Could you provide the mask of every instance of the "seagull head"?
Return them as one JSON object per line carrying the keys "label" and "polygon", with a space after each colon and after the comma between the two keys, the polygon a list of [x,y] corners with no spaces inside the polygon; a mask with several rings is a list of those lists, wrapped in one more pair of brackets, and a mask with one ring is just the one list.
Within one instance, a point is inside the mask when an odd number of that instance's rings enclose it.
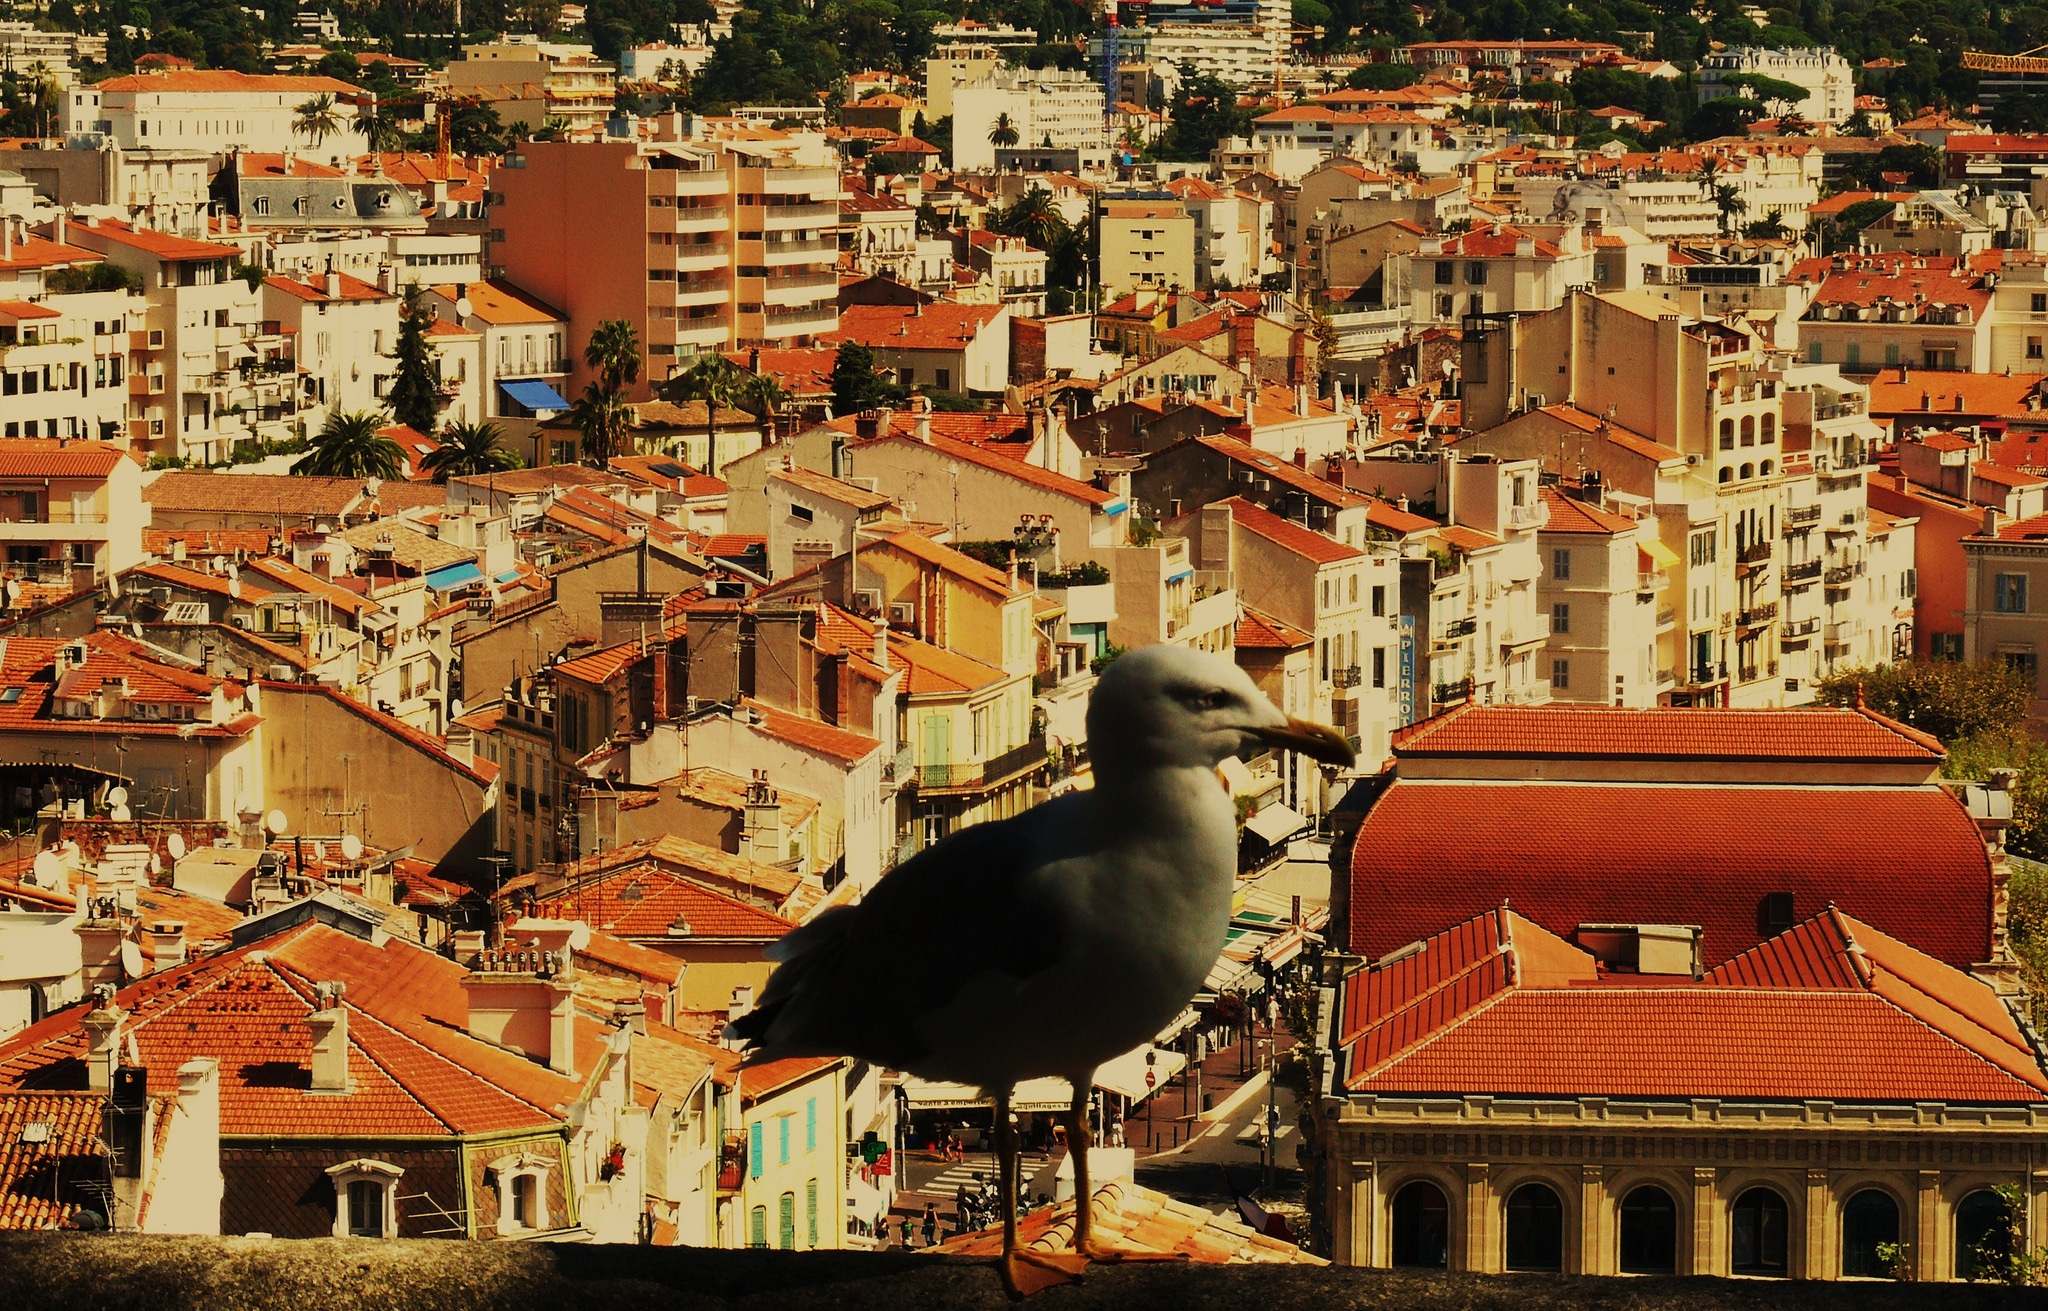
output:
{"label": "seagull head", "polygon": [[1187,647],[1157,645],[1138,648],[1118,658],[1102,673],[1088,710],[1089,751],[1096,760],[1138,766],[1189,766],[1210,768],[1249,749],[1272,747],[1299,751],[1323,763],[1349,767],[1356,755],[1338,730],[1284,715],[1237,665],[1224,658]]}

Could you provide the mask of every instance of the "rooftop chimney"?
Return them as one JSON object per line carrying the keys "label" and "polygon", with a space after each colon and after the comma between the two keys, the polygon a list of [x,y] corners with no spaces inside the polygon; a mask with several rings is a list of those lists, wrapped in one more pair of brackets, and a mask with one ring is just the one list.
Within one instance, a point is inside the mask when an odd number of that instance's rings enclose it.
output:
{"label": "rooftop chimney", "polygon": [[184,963],[186,958],[185,927],[183,921],[156,921],[147,926],[146,933],[155,970],[159,970]]}
{"label": "rooftop chimney", "polygon": [[475,1036],[541,1061],[558,1074],[575,1076],[573,950],[589,943],[589,926],[566,921],[521,919],[506,930],[506,947],[478,952],[463,983],[469,1002],[469,1031]]}
{"label": "rooftop chimney", "polygon": [[874,634],[873,649],[874,663],[886,672],[891,668],[888,646],[888,626],[885,618],[877,622]]}
{"label": "rooftop chimney", "polygon": [[89,1092],[111,1093],[113,1068],[118,1064],[122,1022],[127,1014],[115,1002],[115,988],[110,984],[101,984],[94,988],[95,1006],[83,1019],[87,1040],[86,1060]]}
{"label": "rooftop chimney", "polygon": [[340,275],[335,272],[329,272],[325,275],[324,284],[325,295],[330,299],[339,299],[341,295],[341,286]]}
{"label": "rooftop chimney", "polygon": [[[740,985],[733,989],[728,1010],[728,1023],[735,1023],[741,1018],[750,1013],[753,1008],[753,988],[749,985]],[[738,1046],[739,1040],[728,1039],[728,1045]]]}
{"label": "rooftop chimney", "polygon": [[348,1054],[349,1050],[347,1012],[341,1000],[345,985],[338,981],[317,983],[315,989],[315,1011],[307,1018],[311,1034],[311,1091],[318,1093],[345,1093],[350,1090]]}

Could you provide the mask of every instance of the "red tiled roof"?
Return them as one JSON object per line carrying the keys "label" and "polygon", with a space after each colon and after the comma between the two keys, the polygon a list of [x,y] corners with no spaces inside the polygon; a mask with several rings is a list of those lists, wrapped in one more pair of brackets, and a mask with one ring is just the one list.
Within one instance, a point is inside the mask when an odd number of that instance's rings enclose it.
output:
{"label": "red tiled roof", "polygon": [[1869,384],[1871,414],[1875,415],[1907,414],[1912,412],[1939,413],[1947,424],[1965,422],[1956,415],[1991,416],[2028,414],[2026,399],[2037,392],[2048,379],[2044,374],[2001,374],[1903,370],[1887,366]]}
{"label": "red tiled roof", "polygon": [[1981,834],[1957,799],[1937,787],[1750,786],[1404,780],[1392,784],[1364,818],[1352,856],[1352,946],[1374,957],[1512,898],[1516,910],[1559,934],[1584,923],[1700,924],[1705,962],[1713,966],[1757,944],[1763,898],[1789,892],[1797,915],[1810,914],[1829,902],[1952,965],[1965,968],[1989,957],[1991,932],[1990,869]]}
{"label": "red tiled roof", "polygon": [[587,655],[559,663],[555,667],[556,672],[585,683],[602,686],[642,658],[645,653],[645,645],[637,639],[599,650]]}
{"label": "red tiled roof", "polygon": [[743,698],[740,704],[757,715],[757,727],[772,737],[852,763],[864,759],[881,747],[878,740],[856,732],[795,715],[749,698]]}
{"label": "red tiled roof", "polygon": [[651,864],[609,870],[571,890],[538,901],[535,913],[543,918],[578,919],[613,937],[669,940],[671,927],[686,921],[689,930],[683,941],[704,939],[776,941],[796,927],[780,916]]}
{"label": "red tiled roof", "polygon": [[103,218],[93,225],[71,224],[69,234],[89,243],[98,237],[137,249],[165,260],[225,260],[238,257],[241,253],[238,247],[193,240],[149,229],[137,229],[122,220]]}
{"label": "red tiled roof", "polygon": [[0,270],[16,271],[103,261],[104,257],[99,251],[59,243],[32,233],[14,241],[10,256],[0,260]]}
{"label": "red tiled roof", "polygon": [[393,298],[393,293],[344,273],[336,273],[339,295],[329,297],[324,280],[314,283],[277,275],[264,278],[264,284],[297,299],[312,303],[389,300]]}
{"label": "red tiled roof", "polygon": [[[102,1094],[51,1091],[0,1093],[0,1230],[37,1230],[63,1227],[81,1208],[81,1195],[74,1188],[57,1188],[58,1182],[100,1181],[105,1175],[102,1111],[106,1100]],[[30,1123],[46,1126],[44,1140],[33,1143],[25,1141],[24,1131]]]}
{"label": "red tiled roof", "polygon": [[1001,305],[965,305],[948,302],[936,302],[926,305],[851,305],[840,308],[840,329],[823,340],[863,342],[877,349],[950,351],[962,348],[974,341],[984,328],[1003,313]]}
{"label": "red tiled roof", "polygon": [[[1233,436],[1217,434],[1192,437],[1186,440],[1199,444],[1240,464],[1252,467],[1260,476],[1275,480],[1327,504],[1341,508],[1373,504],[1373,499],[1326,479],[1318,477],[1289,462]],[[1291,410],[1286,417],[1294,419]]]}
{"label": "red tiled roof", "polygon": [[1326,535],[1287,521],[1238,496],[1218,503],[1229,509],[1235,523],[1290,552],[1319,564],[1333,563],[1363,557],[1364,553]]}
{"label": "red tiled roof", "polygon": [[164,557],[171,556],[174,543],[183,542],[188,554],[205,555],[228,555],[239,551],[259,556],[270,549],[271,531],[267,529],[196,528],[192,529],[144,529],[143,534],[143,549],[150,555]]}
{"label": "red tiled roof", "polygon": [[0,438],[0,478],[104,478],[119,466],[126,454],[118,447],[94,441],[62,441],[50,438]]}
{"label": "red tiled roof", "polygon": [[329,93],[350,103],[361,93],[359,88],[333,78],[322,76],[257,75],[226,70],[175,69],[111,78],[98,83],[94,89],[103,94],[111,92],[152,92],[194,94],[246,93],[284,93],[288,94]]}
{"label": "red tiled roof", "polygon": [[1637,521],[1605,510],[1573,497],[1565,495],[1550,487],[1542,489],[1542,499],[1550,511],[1545,531],[1559,533],[1582,533],[1610,535],[1629,532],[1637,526]]}
{"label": "red tiled roof", "polygon": [[1682,452],[1579,409],[1574,406],[1561,404],[1543,407],[1542,413],[1588,432],[1600,431],[1604,427],[1604,435],[1607,440],[1637,454],[1661,462],[1685,459]]}
{"label": "red tiled roof", "polygon": [[1623,708],[1554,705],[1537,707],[1467,705],[1458,706],[1397,732],[1392,745],[1397,756],[1505,756],[1520,759],[1541,758],[1717,759],[1740,761],[1799,761],[1849,763],[1894,763],[1938,765],[1947,755],[1937,739],[1867,709],[1835,708],[1761,709]]}
{"label": "red tiled roof", "polygon": [[1472,258],[1508,258],[1516,256],[1521,241],[1531,241],[1534,258],[1559,259],[1563,254],[1554,243],[1539,240],[1512,226],[1498,224],[1485,227],[1477,227],[1462,234],[1444,238],[1441,254]]}
{"label": "red tiled roof", "polygon": [[1291,625],[1246,606],[1242,610],[1235,629],[1234,646],[1239,649],[1298,649],[1314,644],[1312,635]]}

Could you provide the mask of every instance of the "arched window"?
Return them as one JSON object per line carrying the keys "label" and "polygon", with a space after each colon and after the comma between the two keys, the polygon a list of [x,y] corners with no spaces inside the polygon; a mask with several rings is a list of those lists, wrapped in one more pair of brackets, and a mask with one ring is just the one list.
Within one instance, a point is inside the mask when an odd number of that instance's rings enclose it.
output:
{"label": "arched window", "polygon": [[2010,1236],[2005,1204],[1993,1190],[1983,1189],[1967,1195],[1956,1208],[1954,1220],[1955,1242],[1954,1275],[1959,1281],[1979,1277],[1980,1257],[1995,1259],[2009,1254]]}
{"label": "arched window", "polygon": [[1623,1200],[1620,1213],[1619,1269],[1624,1273],[1661,1274],[1676,1273],[1676,1207],[1670,1195],[1659,1186],[1644,1185],[1631,1190]]}
{"label": "arched window", "polygon": [[1740,468],[1739,475],[1741,479],[1747,480],[1754,476],[1754,465],[1750,463],[1744,463]]}
{"label": "arched window", "polygon": [[1719,448],[1725,450],[1734,449],[1734,420],[1725,418],[1720,421],[1719,428]]}
{"label": "arched window", "polygon": [[1775,443],[1776,416],[1769,413],[1762,415],[1761,424],[1760,442],[1764,445],[1771,445]]}
{"label": "arched window", "polygon": [[1561,1271],[1563,1263],[1563,1206],[1558,1196],[1551,1188],[1539,1183],[1530,1183],[1517,1188],[1509,1197],[1506,1207],[1506,1268],[1510,1270],[1539,1271]]}
{"label": "arched window", "polygon": [[1789,1210],[1784,1199],[1775,1191],[1760,1187],[1747,1190],[1736,1199],[1731,1211],[1731,1272],[1736,1274],[1782,1276],[1788,1273]]}
{"label": "arched window", "polygon": [[360,1237],[393,1238],[397,1236],[396,1187],[404,1169],[379,1160],[359,1158],[328,1167],[326,1172],[333,1184],[336,1198],[336,1214],[332,1232],[335,1237]]}
{"label": "arched window", "polygon": [[1889,1194],[1877,1189],[1865,1189],[1853,1195],[1843,1209],[1842,1274],[1848,1277],[1888,1277],[1892,1273],[1888,1263],[1880,1258],[1879,1246],[1898,1243],[1900,1220],[1897,1203]]}
{"label": "arched window", "polygon": [[1740,444],[1746,448],[1755,444],[1755,416],[1744,415],[1741,420],[1740,428],[1741,438]]}
{"label": "arched window", "polygon": [[757,1205],[751,1209],[750,1217],[749,1246],[756,1249],[763,1249],[767,1247],[767,1210],[765,1206]]}
{"label": "arched window", "polygon": [[1392,1205],[1392,1265],[1400,1267],[1445,1268],[1448,1242],[1448,1206],[1444,1194],[1432,1183],[1416,1181],[1406,1185],[1395,1194]]}
{"label": "arched window", "polygon": [[1719,471],[1718,481],[1724,483],[1731,481],[1733,476],[1734,470],[1730,467],[1724,466]]}
{"label": "arched window", "polygon": [[1768,477],[1773,473],[1774,467],[1774,462],[1770,460],[1763,460],[1759,467],[1761,476]]}

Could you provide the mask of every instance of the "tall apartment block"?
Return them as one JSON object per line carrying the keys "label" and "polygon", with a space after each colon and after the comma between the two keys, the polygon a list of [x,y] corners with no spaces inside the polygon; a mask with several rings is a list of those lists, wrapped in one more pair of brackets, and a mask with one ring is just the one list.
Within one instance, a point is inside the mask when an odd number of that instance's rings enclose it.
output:
{"label": "tall apartment block", "polygon": [[699,353],[757,346],[806,347],[838,326],[836,273],[840,179],[836,168],[800,165],[787,156],[710,142],[532,142],[523,144],[492,177],[493,257],[511,283],[565,312],[570,320],[571,387],[579,391],[591,378],[582,356],[592,329],[603,320],[625,319],[639,331],[645,365],[636,400]]}

